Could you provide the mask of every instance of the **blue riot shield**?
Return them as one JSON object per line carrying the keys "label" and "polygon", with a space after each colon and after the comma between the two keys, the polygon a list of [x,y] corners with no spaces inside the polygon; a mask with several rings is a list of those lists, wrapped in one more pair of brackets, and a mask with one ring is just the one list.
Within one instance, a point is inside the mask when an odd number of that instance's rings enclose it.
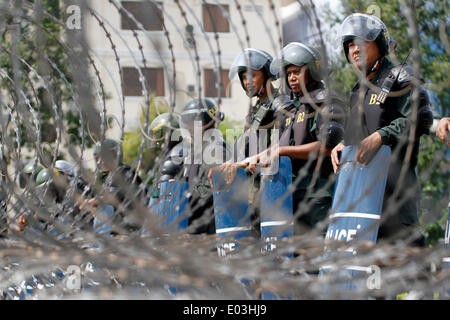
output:
{"label": "blue riot shield", "polygon": [[[162,211],[162,204],[160,200],[159,193],[160,195],[160,186],[157,187],[157,192],[153,192],[153,193],[148,203],[148,207],[150,208],[152,213],[157,216],[160,216]],[[147,229],[143,230],[142,234],[146,235],[150,234],[150,233]]]}
{"label": "blue riot shield", "polygon": [[188,201],[186,194],[189,187],[186,181],[167,182],[169,181],[160,183],[159,201],[152,206],[153,212],[162,218],[161,227],[170,232],[175,232],[181,230],[186,229],[188,224],[188,214],[186,208]]}
{"label": "blue riot shield", "polygon": [[[159,194],[158,196],[152,195],[149,200],[148,202],[148,206],[151,210],[152,214],[157,215],[159,215],[161,210],[160,209]],[[146,228],[145,227],[146,223],[144,223],[144,227],[142,228],[141,233],[142,236],[146,236],[151,235],[151,231]],[[158,191],[159,193],[159,188]]]}
{"label": "blue riot shield", "polygon": [[112,220],[114,215],[115,209],[113,206],[109,205],[103,205],[98,208],[95,213],[95,217],[93,222],[93,226],[96,231],[96,233],[101,234],[109,235],[112,229]]}
{"label": "blue riot shield", "polygon": [[148,207],[153,208],[153,210],[156,206],[158,202],[158,199],[160,198],[156,197],[151,197],[148,203]]}
{"label": "blue riot shield", "polygon": [[[292,168],[291,159],[286,156],[279,157],[278,169],[274,170],[262,171],[262,181],[260,213],[260,218],[261,236],[264,240],[264,251],[271,251],[276,249],[276,242],[280,239],[293,236],[294,231],[293,222],[293,206],[292,191],[288,189],[292,183]],[[261,295],[261,300],[289,299],[289,297],[281,296],[274,293],[265,291]],[[287,257],[292,257],[292,254],[288,254]]]}
{"label": "blue riot shield", "polygon": [[[187,193],[189,189],[189,184],[185,181],[174,181],[172,182],[166,181],[160,183],[159,192],[159,196],[150,198],[148,206],[151,208],[153,214],[157,216],[161,219],[160,227],[164,230],[165,233],[171,233],[186,229],[188,225],[188,219],[189,215],[187,207],[189,200],[187,197]],[[167,284],[165,287],[171,295],[175,295],[182,290]],[[145,230],[141,234],[146,235],[150,233],[149,231]]]}
{"label": "blue riot shield", "polygon": [[[235,178],[231,184],[227,184],[222,172],[214,172],[212,176],[213,184],[213,193],[216,233],[223,237],[237,239],[251,235],[251,221],[249,213],[248,194],[249,187],[246,174],[243,168],[238,168]],[[221,257],[232,251],[237,247],[237,243],[233,241],[224,241],[218,244],[218,252]]]}
{"label": "blue riot shield", "polygon": [[[325,239],[330,240],[343,241],[349,244],[344,251],[336,251],[326,250],[324,260],[338,258],[340,262],[347,257],[356,255],[356,246],[363,241],[376,243],[389,167],[389,163],[391,151],[389,147],[383,145],[367,165],[354,161],[357,146],[346,146],[342,152],[341,163],[338,174],[332,206],[332,213]],[[346,290],[358,289],[352,279],[359,278],[363,279],[373,271],[371,267],[349,265],[337,272],[336,277],[339,288]],[[337,270],[331,265],[323,265],[319,275]]]}
{"label": "blue riot shield", "polygon": [[292,191],[288,189],[292,182],[292,166],[290,157],[283,156],[279,158],[279,166],[275,174],[266,174],[262,173],[262,184],[260,217],[261,235],[266,243],[266,250],[272,250],[276,248],[276,241],[280,239],[293,236],[294,229],[293,226],[293,206]]}

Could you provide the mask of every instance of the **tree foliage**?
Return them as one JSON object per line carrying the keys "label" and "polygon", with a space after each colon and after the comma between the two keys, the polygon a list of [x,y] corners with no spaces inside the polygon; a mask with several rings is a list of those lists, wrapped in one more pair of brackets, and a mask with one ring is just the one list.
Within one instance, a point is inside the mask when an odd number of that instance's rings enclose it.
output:
{"label": "tree foliage", "polygon": [[[124,162],[130,165],[134,165],[136,160],[138,159],[140,146],[144,140],[145,145],[142,156],[142,162],[140,168],[140,172],[141,177],[145,178],[148,171],[152,169],[157,164],[156,161],[161,152],[161,146],[153,143],[144,135],[146,108],[142,107],[139,121],[140,125],[137,127],[132,129],[125,133],[123,145],[123,157]],[[148,113],[148,125],[159,115],[168,111],[168,106],[155,103],[154,97],[151,97]]]}
{"label": "tree foliage", "polygon": [[[9,130],[8,135],[13,138],[16,134],[15,124],[10,121],[16,116],[19,129],[20,143],[21,147],[31,150],[36,148],[37,136],[36,131],[37,127],[32,114],[37,115],[40,126],[40,132],[43,151],[52,154],[57,136],[57,130],[61,130],[62,146],[82,144],[80,113],[74,106],[74,96],[69,86],[72,80],[68,65],[66,50],[64,46],[64,23],[65,15],[61,10],[61,4],[59,0],[44,0],[42,1],[23,1],[20,10],[14,11],[2,10],[0,15],[5,23],[4,31],[0,36],[0,68],[4,74],[1,78],[0,87],[11,95],[5,97],[5,102],[13,112],[6,126]],[[92,146],[92,142],[86,134],[86,147]],[[57,158],[65,158],[61,151]],[[17,16],[10,13],[17,12]]]}

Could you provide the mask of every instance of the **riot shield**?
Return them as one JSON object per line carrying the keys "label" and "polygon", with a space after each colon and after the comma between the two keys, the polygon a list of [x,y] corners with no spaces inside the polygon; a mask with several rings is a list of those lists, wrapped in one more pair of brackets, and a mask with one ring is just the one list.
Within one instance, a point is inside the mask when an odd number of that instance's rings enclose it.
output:
{"label": "riot shield", "polygon": [[[341,163],[336,183],[332,206],[332,214],[325,238],[329,241],[343,241],[347,243],[345,250],[332,251],[326,248],[324,258],[331,262],[321,267],[320,276],[326,273],[336,272],[336,283],[340,289],[351,290],[362,289],[360,285],[366,286],[367,275],[372,273],[372,268],[367,266],[349,265],[337,268],[333,267],[333,261],[343,261],[347,258],[357,254],[356,247],[363,242],[376,243],[389,167],[391,149],[387,146],[382,146],[367,165],[354,161],[357,146],[346,146],[342,152]],[[355,281],[357,279],[362,281]]]}
{"label": "riot shield", "polygon": [[154,205],[154,213],[158,215],[162,218],[161,227],[166,232],[172,233],[181,230],[186,229],[188,224],[188,215],[185,209],[189,199],[186,197],[186,193],[189,187],[187,181],[179,181],[171,182],[167,181],[160,184],[159,200]]}
{"label": "riot shield", "polygon": [[260,217],[261,237],[266,241],[265,250],[272,250],[276,248],[276,241],[280,239],[293,236],[293,206],[292,191],[288,189],[292,182],[292,170],[291,159],[285,156],[279,157],[279,170],[274,174],[266,174],[262,173],[262,184]]}
{"label": "riot shield", "polygon": [[[291,159],[285,155],[279,158],[278,170],[270,171],[262,171],[262,185],[260,215],[261,236],[264,241],[264,246],[263,251],[272,251],[276,249],[278,240],[284,238],[293,236],[294,231],[293,222],[293,205],[292,190],[288,190],[292,183],[292,168]],[[289,297],[279,295],[272,292],[264,291],[261,295],[261,300],[289,299]],[[289,253],[283,256],[291,258],[293,255]]]}
{"label": "riot shield", "polygon": [[[237,239],[251,235],[251,221],[249,213],[248,194],[249,187],[248,186],[247,176],[243,168],[237,170],[235,178],[231,184],[227,184],[223,175],[221,172],[214,172],[212,176],[213,184],[213,192],[216,234],[229,239]],[[227,241],[225,238],[224,241],[218,244],[218,252],[221,257],[232,251],[237,247],[237,243],[233,241]]]}

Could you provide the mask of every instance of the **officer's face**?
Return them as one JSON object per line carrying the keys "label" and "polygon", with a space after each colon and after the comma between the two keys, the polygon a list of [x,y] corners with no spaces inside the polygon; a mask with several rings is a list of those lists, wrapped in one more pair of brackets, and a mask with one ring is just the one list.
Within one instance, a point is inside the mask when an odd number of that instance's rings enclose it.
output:
{"label": "officer's face", "polygon": [[242,75],[243,77],[243,83],[246,90],[251,92],[253,96],[254,95],[257,94],[259,90],[260,90],[264,83],[264,73],[260,70],[252,70],[251,72],[245,71],[244,71]]}
{"label": "officer's face", "polygon": [[102,157],[101,160],[99,155],[98,154],[95,158],[97,164],[100,159],[100,169],[101,171],[106,173],[110,172],[115,165],[114,160],[115,162],[115,158]]}
{"label": "officer's face", "polygon": [[364,41],[357,39],[353,39],[349,44],[349,59],[359,70],[363,71],[364,66],[368,71],[372,68],[379,57],[380,56],[379,49],[375,41]]}
{"label": "officer's face", "polygon": [[286,69],[286,73],[289,85],[294,93],[298,93],[302,91],[302,86],[305,87],[307,83],[307,66],[305,65],[301,66],[291,65]]}

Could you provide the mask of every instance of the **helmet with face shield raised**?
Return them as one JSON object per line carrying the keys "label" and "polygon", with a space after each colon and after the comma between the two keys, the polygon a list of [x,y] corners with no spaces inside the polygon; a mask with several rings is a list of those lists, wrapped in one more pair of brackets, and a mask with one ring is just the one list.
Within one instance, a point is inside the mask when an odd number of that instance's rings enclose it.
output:
{"label": "helmet with face shield raised", "polygon": [[345,18],[341,25],[338,39],[344,50],[347,61],[350,62],[348,55],[349,49],[349,43],[354,40],[363,41],[375,41],[379,49],[381,57],[383,57],[389,53],[390,46],[393,42],[389,34],[387,27],[381,19],[374,15],[369,15],[361,13],[355,13]]}
{"label": "helmet with face shield raised", "polygon": [[285,78],[288,88],[290,88],[286,71],[288,67],[292,65],[299,66],[307,65],[307,71],[313,80],[318,82],[322,80],[324,72],[322,65],[320,52],[315,48],[299,42],[291,42],[282,49],[270,65],[271,73],[279,75],[281,72],[285,72]]}
{"label": "helmet with face shield raised", "polygon": [[[180,115],[172,112],[166,112],[168,113],[163,113],[154,118],[150,125],[149,130],[149,137],[152,142],[156,145],[160,146],[164,143],[167,135],[180,128]],[[179,141],[172,142],[169,136],[169,149],[175,142],[175,144]]]}
{"label": "helmet with face shield raised", "polygon": [[211,99],[207,98],[194,98],[187,103],[180,114],[180,127],[188,131],[193,136],[195,123],[201,125],[202,132],[210,128],[214,127],[215,124],[223,121],[224,117],[223,112],[219,112],[215,104]]}
{"label": "helmet with face shield raised", "polygon": [[[235,59],[229,71],[229,79],[233,80],[237,73],[239,77],[241,85],[244,90],[249,97],[258,96],[264,92],[268,79],[276,79],[276,76],[272,73],[270,69],[270,65],[273,60],[273,58],[270,54],[263,50],[250,48],[245,48],[247,49],[242,50]],[[262,70],[264,77],[264,81],[260,88],[253,89],[249,90],[245,87],[244,82],[244,72],[247,71],[247,75],[250,79],[252,70]],[[249,83],[253,83],[250,80]]]}

